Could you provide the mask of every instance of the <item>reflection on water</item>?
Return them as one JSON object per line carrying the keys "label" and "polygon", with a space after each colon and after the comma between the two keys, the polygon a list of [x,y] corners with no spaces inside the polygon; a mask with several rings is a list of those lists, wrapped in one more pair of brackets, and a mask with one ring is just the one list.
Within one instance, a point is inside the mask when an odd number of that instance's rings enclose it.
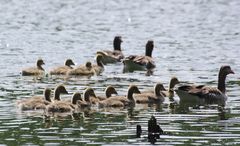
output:
{"label": "reflection on water", "polygon": [[[159,1],[155,0],[131,2],[124,0],[99,1],[95,0],[90,3],[86,1],[61,1],[57,0],[49,2],[45,0],[39,1],[33,0],[20,2],[16,0],[8,1],[2,0],[0,4],[0,15],[1,19],[0,26],[0,111],[0,144],[11,145],[79,145],[83,144],[102,145],[130,145],[135,144],[150,145],[147,139],[147,122],[151,116],[155,116],[165,133],[157,140],[156,145],[240,145],[240,139],[240,110],[239,106],[240,100],[240,81],[239,74],[240,70],[239,55],[240,38],[239,25],[240,20],[239,9],[240,4],[238,0],[194,1],[181,0]],[[168,99],[161,105],[138,105],[134,108],[116,109],[112,108],[102,109],[95,108],[72,114],[57,114],[45,115],[43,111],[34,111],[22,112],[17,109],[15,105],[16,100],[42,94],[43,89],[47,87],[52,88],[59,84],[65,84],[70,94],[62,96],[69,99],[72,93],[78,91],[82,92],[86,87],[92,86],[97,94],[103,94],[106,86],[113,85],[120,95],[125,95],[129,84],[136,84],[140,90],[151,89],[157,81],[167,86],[171,77],[175,76],[184,83],[206,84],[213,86],[217,86],[217,76],[219,67],[224,64],[229,64],[236,74],[227,77],[227,93],[229,97],[224,108],[216,105],[196,106],[179,102],[179,98],[176,94],[172,100]],[[156,65],[152,76],[145,76],[145,72],[123,73],[123,67],[121,63],[106,65],[105,70],[101,76],[86,77],[82,78],[77,77],[67,78],[63,76],[51,76],[47,74],[43,78],[23,77],[19,74],[22,69],[33,65],[38,58],[42,58],[46,64],[43,68],[47,71],[61,64],[65,59],[70,58],[79,65],[94,60],[95,51],[102,49],[111,49],[113,37],[120,34],[123,39],[123,52],[125,56],[133,54],[141,55],[145,53],[145,42],[150,39],[154,40],[155,47],[153,53]],[[136,128],[138,124],[142,126],[143,132],[141,138],[136,138]]]}

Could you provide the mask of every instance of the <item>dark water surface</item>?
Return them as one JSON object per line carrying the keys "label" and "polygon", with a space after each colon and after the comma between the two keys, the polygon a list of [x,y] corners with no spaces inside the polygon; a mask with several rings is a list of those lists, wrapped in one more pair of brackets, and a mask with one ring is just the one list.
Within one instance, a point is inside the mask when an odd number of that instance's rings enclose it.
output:
{"label": "dark water surface", "polygon": [[[135,144],[146,145],[150,144],[147,140],[147,121],[152,115],[156,117],[165,133],[155,144],[160,145],[240,145],[240,59],[240,10],[240,0],[170,0],[166,1],[152,0],[142,0],[130,2],[126,0],[100,0],[84,1],[70,0],[66,1],[54,0],[50,1],[44,0],[0,0],[0,112],[0,144],[7,145],[79,145],[83,144],[96,145],[131,145]],[[173,76],[179,77],[179,81],[216,86],[218,70],[222,64],[229,64],[236,74],[227,76],[227,92],[229,97],[226,106],[222,109],[214,105],[195,108],[172,103],[167,100],[162,105],[154,106],[141,105],[131,109],[95,109],[81,113],[76,113],[72,115],[62,115],[44,116],[43,111],[23,112],[19,111],[15,105],[16,100],[38,94],[42,94],[42,90],[46,87],[52,88],[61,83],[65,84],[70,93],[81,91],[86,87],[90,86],[94,88],[98,94],[103,94],[104,88],[108,85],[114,85],[120,94],[125,94],[129,84],[137,84],[141,90],[153,87],[156,82],[162,82],[167,88],[169,80]],[[123,39],[123,51],[126,56],[132,54],[144,54],[144,47],[148,39],[153,39],[155,43],[155,48],[152,55],[158,64],[153,76],[148,77],[142,72],[122,74],[123,64],[107,65],[104,72],[101,76],[96,76],[89,78],[77,78],[69,80],[48,76],[40,80],[29,77],[21,77],[20,72],[23,68],[34,65],[37,58],[43,58],[47,64],[43,67],[47,70],[63,63],[65,59],[71,58],[79,64],[93,60],[97,50],[112,48],[112,40],[115,35],[121,35]],[[135,128],[137,124],[142,125],[144,131],[142,138],[135,138]],[[69,99],[71,94],[64,97]],[[179,100],[176,94],[174,99]]]}

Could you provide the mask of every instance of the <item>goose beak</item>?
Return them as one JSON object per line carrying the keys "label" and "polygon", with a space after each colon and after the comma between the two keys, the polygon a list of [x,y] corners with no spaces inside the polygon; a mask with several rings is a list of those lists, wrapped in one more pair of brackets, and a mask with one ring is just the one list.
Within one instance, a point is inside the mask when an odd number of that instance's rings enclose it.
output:
{"label": "goose beak", "polygon": [[230,70],[229,74],[230,73],[231,74],[235,74],[234,71]]}

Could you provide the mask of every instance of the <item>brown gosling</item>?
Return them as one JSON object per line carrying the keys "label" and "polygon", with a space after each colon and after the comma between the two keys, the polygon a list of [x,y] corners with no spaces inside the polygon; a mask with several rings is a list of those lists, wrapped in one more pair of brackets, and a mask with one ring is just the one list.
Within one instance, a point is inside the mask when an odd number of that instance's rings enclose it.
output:
{"label": "brown gosling", "polygon": [[32,67],[28,68],[22,70],[22,75],[25,76],[35,76],[33,75],[37,76],[40,75],[44,75],[45,72],[42,66],[43,65],[45,64],[43,60],[42,59],[38,59],[36,65],[36,67]]}
{"label": "brown gosling", "polygon": [[154,88],[154,93],[150,92],[147,92],[138,94],[134,94],[134,96],[136,103],[141,104],[154,103],[158,104],[163,102],[164,100],[164,96],[162,92],[165,91],[166,91],[166,90],[163,85],[164,84],[158,83],[157,83]]}
{"label": "brown gosling", "polygon": [[92,67],[95,73],[95,75],[100,75],[104,70],[104,65],[102,61],[103,60],[103,56],[99,54],[97,54],[96,57],[96,62],[97,64],[92,65]]}
{"label": "brown gosling", "polygon": [[78,99],[74,101],[78,101],[76,103],[72,101],[73,104],[75,105],[75,103],[77,107],[81,109],[84,108],[88,108],[92,105],[91,104],[82,99],[80,92],[75,92],[73,96],[73,99]]}
{"label": "brown gosling", "polygon": [[79,102],[81,99],[81,94],[79,97],[80,92],[78,95],[78,93],[74,93],[76,94],[73,94],[71,101],[56,101],[52,103],[47,106],[47,112],[57,112],[61,113],[68,112],[72,112],[76,109],[78,108]]}
{"label": "brown gosling", "polygon": [[17,101],[17,106],[22,110],[32,110],[41,109],[45,109],[48,104],[50,104],[51,100],[51,89],[47,88],[44,91],[44,95],[42,96],[34,96],[30,98],[19,100],[21,101]]}
{"label": "brown gosling", "polygon": [[135,106],[135,100],[133,96],[134,93],[141,93],[137,87],[138,86],[132,85],[130,85],[128,89],[127,96],[116,96],[110,97],[105,100],[101,101],[99,101],[99,107],[120,107],[131,106]]}
{"label": "brown gosling", "polygon": [[93,70],[92,64],[91,62],[87,62],[83,65],[81,65],[73,69],[68,71],[67,74],[68,75],[83,76],[93,76],[95,73],[94,68]]}
{"label": "brown gosling", "polygon": [[116,90],[113,86],[110,85],[106,87],[105,90],[105,96],[97,96],[98,99],[101,100],[101,101],[106,99],[112,96],[112,94],[116,94],[117,95],[118,94]]}
{"label": "brown gosling", "polygon": [[68,71],[73,69],[72,64],[74,66],[75,65],[73,61],[71,59],[67,59],[65,62],[64,66],[62,66],[55,68],[52,70],[50,72],[51,75],[66,75],[66,74]]}
{"label": "brown gosling", "polygon": [[98,104],[99,100],[96,96],[95,92],[94,91],[91,87],[89,87],[85,89],[83,95],[84,96],[84,100],[92,105],[94,105]]}
{"label": "brown gosling", "polygon": [[124,56],[121,49],[122,38],[121,36],[115,36],[114,40],[113,41],[113,48],[114,50],[113,51],[107,50],[99,51],[98,50],[96,54],[98,55],[99,54],[103,56],[103,60],[101,61],[105,64],[110,63],[122,62],[121,61],[124,57]]}

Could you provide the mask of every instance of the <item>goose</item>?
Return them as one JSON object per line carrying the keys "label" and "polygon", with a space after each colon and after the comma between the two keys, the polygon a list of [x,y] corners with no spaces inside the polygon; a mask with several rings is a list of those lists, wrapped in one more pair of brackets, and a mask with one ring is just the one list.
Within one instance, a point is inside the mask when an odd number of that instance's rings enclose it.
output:
{"label": "goose", "polygon": [[110,85],[106,87],[105,90],[105,96],[98,96],[96,97],[100,100],[104,100],[112,96],[112,94],[116,94],[117,95],[118,94],[116,90],[113,86]]}
{"label": "goose", "polygon": [[46,105],[50,104],[51,100],[51,89],[47,88],[44,91],[44,92],[43,96],[34,96],[30,98],[19,100],[21,101],[17,101],[17,106],[22,110],[30,110],[41,109],[45,109],[46,107]]}
{"label": "goose", "polygon": [[162,103],[164,100],[164,96],[162,92],[162,91],[166,91],[166,90],[163,85],[164,84],[158,83],[157,83],[154,88],[154,93],[150,92],[147,92],[138,94],[134,94],[134,96],[133,96],[136,102],[136,103],[140,104],[153,103]]}
{"label": "goose", "polygon": [[96,55],[96,60],[97,64],[93,64],[92,67],[92,68],[94,71],[96,75],[100,75],[104,70],[104,65],[102,61],[103,61],[103,56],[99,54]]}
{"label": "goose", "polygon": [[87,62],[83,65],[81,65],[75,68],[68,71],[67,73],[68,77],[69,75],[84,76],[91,76],[95,74],[95,72],[92,66],[92,63],[88,61],[89,62]]}
{"label": "goose", "polygon": [[124,72],[132,72],[136,70],[141,70],[139,71],[146,70],[151,70],[155,68],[156,66],[154,61],[152,57],[152,52],[154,47],[154,43],[153,40],[148,40],[147,44],[146,45],[146,49],[145,56],[141,55],[143,56],[131,55],[127,57],[123,60],[124,68]]}
{"label": "goose", "polygon": [[[172,77],[170,80],[169,84],[168,88],[169,87],[167,90],[164,88],[166,90],[161,90],[161,94],[163,97],[167,97],[172,98],[174,97],[174,89],[175,85],[176,85],[180,83],[177,77]],[[144,91],[141,93],[152,93],[156,92],[153,90],[149,90],[151,91]],[[157,87],[157,83],[156,86],[154,87]],[[160,89],[159,87],[158,89]]]}
{"label": "goose", "polygon": [[97,64],[92,64],[91,62],[87,62],[85,65],[81,65],[78,67],[69,71],[67,74],[70,75],[81,75],[85,76],[100,75],[104,70],[104,66],[102,62],[103,58],[103,56],[99,54],[97,54],[96,59]]}
{"label": "goose", "polygon": [[92,105],[90,103],[85,101],[86,100],[83,100],[80,92],[75,92],[73,96],[73,98],[74,98],[78,99],[77,103],[73,103],[76,104],[80,109],[89,107]]}
{"label": "goose", "polygon": [[132,85],[130,85],[128,89],[127,96],[116,96],[110,97],[105,100],[99,101],[99,107],[120,107],[131,106],[135,106],[135,100],[133,96],[134,93],[141,93],[137,87],[138,86]]}
{"label": "goose", "polygon": [[124,57],[124,56],[121,50],[122,37],[120,36],[115,36],[114,40],[113,41],[113,48],[114,50],[113,51],[107,50],[99,51],[98,50],[96,54],[98,55],[99,54],[103,56],[103,62],[104,64],[111,63],[121,62],[121,61]]}
{"label": "goose", "polygon": [[79,104],[79,106],[84,102],[81,102],[82,98],[81,100],[81,94],[79,93],[74,93],[72,97],[71,101],[57,101],[50,103],[47,107],[47,112],[61,112],[59,113],[68,112],[73,112],[78,106]]}
{"label": "goose", "polygon": [[55,88],[54,95],[54,101],[60,101],[61,99],[60,95],[63,94],[68,94],[68,92],[65,87],[65,86],[61,84],[59,85]]}
{"label": "goose", "polygon": [[45,64],[43,60],[42,59],[38,59],[36,65],[36,67],[32,67],[28,68],[22,70],[22,75],[25,76],[30,76],[37,75],[35,76],[39,75],[43,75],[45,72],[42,66],[43,65]]}
{"label": "goose", "polygon": [[200,104],[204,104],[205,103],[210,104],[217,103],[217,104],[221,103],[225,103],[226,99],[227,100],[225,83],[226,77],[229,74],[234,74],[230,66],[226,65],[225,66],[221,66],[218,76],[218,87],[212,87],[204,85],[186,85],[178,87],[178,88],[179,89],[175,90],[179,97],[181,102],[191,102]]}
{"label": "goose", "polygon": [[67,59],[65,62],[65,64],[66,65],[55,68],[52,70],[50,72],[51,75],[66,75],[66,74],[69,70],[73,69],[72,65],[75,65],[73,61],[71,59]]}
{"label": "goose", "polygon": [[84,100],[92,105],[94,105],[98,104],[99,100],[96,96],[95,92],[94,91],[91,87],[89,87],[85,89],[83,95],[84,96]]}

